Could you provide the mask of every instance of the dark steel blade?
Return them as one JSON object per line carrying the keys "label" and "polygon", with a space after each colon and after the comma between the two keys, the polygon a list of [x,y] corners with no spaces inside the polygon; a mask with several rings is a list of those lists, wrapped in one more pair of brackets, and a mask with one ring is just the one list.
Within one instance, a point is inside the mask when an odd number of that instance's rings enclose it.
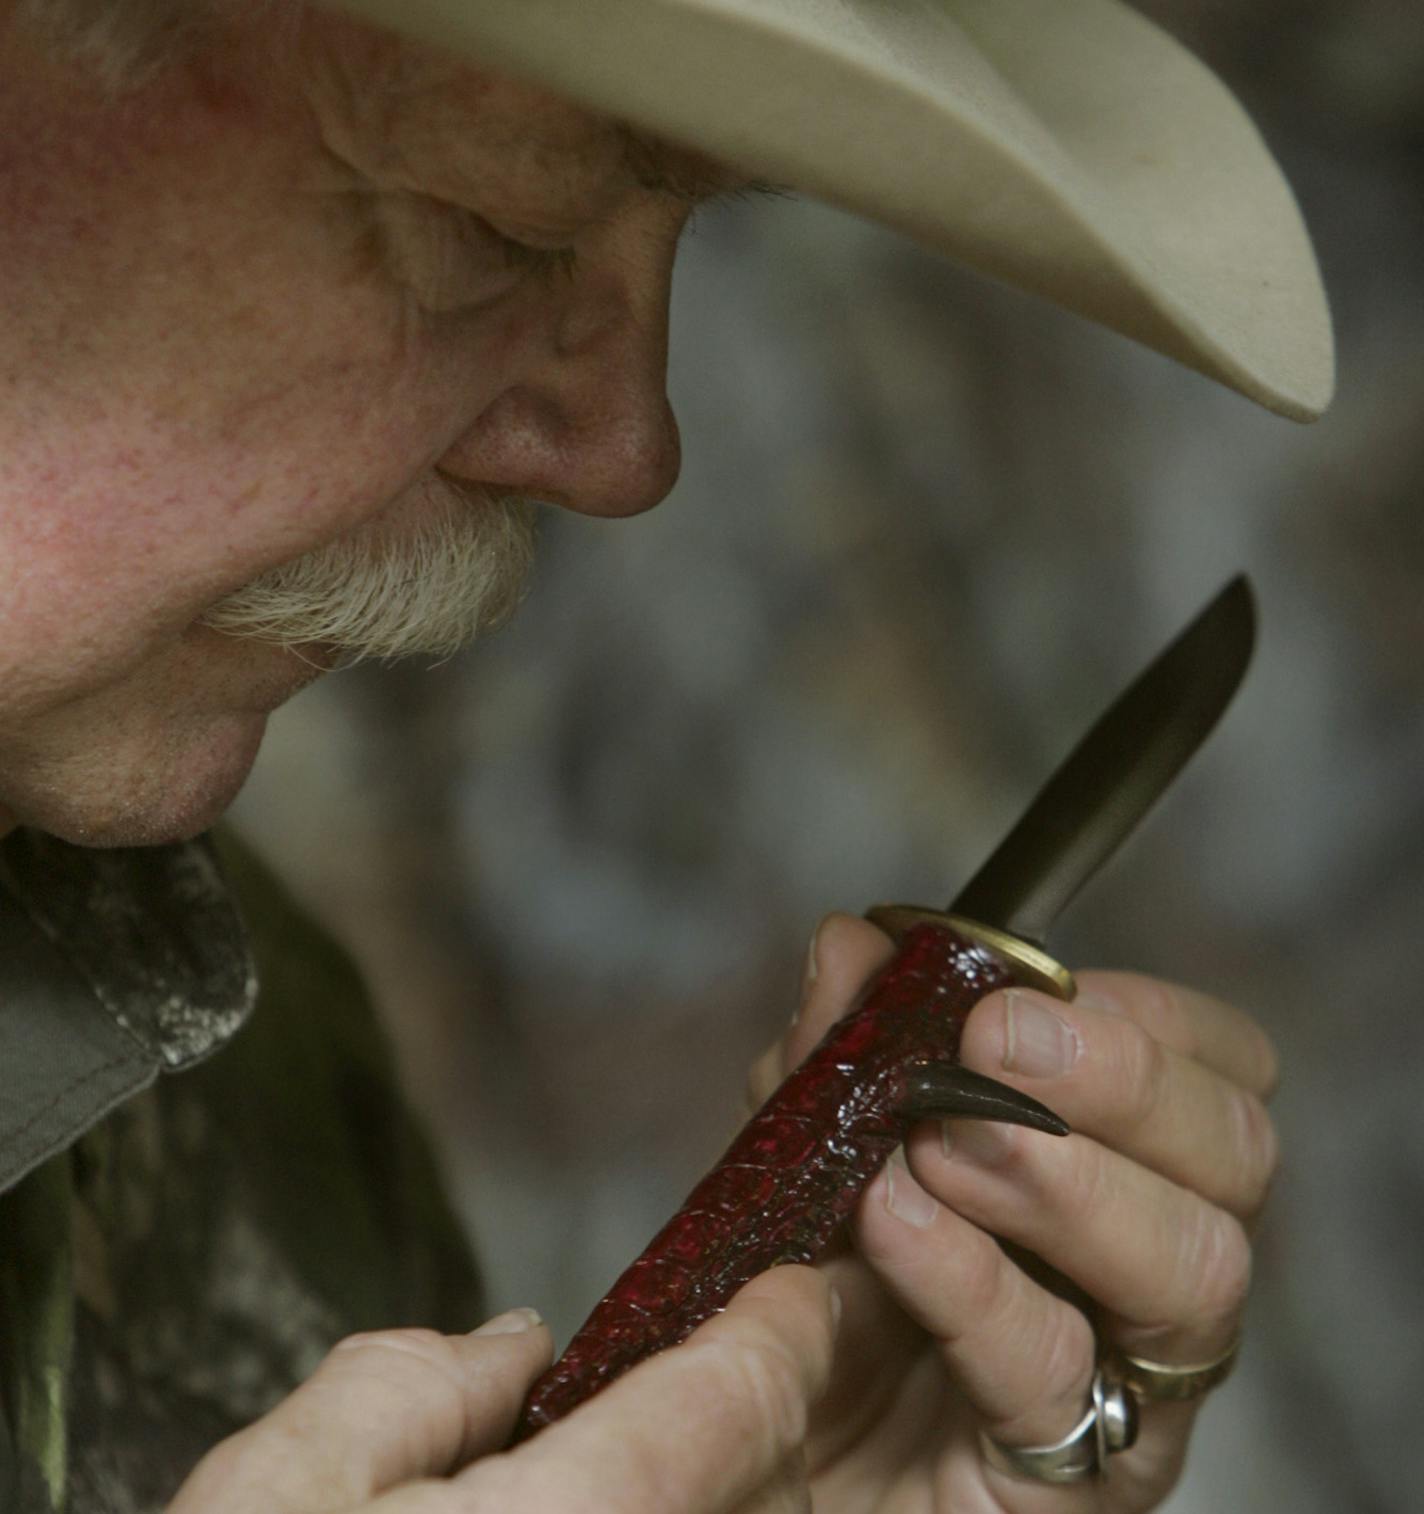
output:
{"label": "dark steel blade", "polygon": [[1005,930],[1022,939],[1041,943],[1050,924],[1167,788],[1225,711],[1249,664],[1255,637],[1255,601],[1245,576],[1236,576],[1115,701],[1054,773],[1014,828],[949,906],[950,912]]}

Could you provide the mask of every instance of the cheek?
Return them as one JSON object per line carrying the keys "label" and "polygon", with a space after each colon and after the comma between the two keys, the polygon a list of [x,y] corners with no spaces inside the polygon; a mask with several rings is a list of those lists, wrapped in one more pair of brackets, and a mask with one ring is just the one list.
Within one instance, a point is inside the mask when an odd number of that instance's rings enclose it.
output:
{"label": "cheek", "polygon": [[113,682],[170,644],[206,607],[268,568],[331,540],[385,509],[441,458],[478,413],[514,379],[529,314],[509,310],[435,320],[419,316],[389,280],[355,266],[323,215],[276,217],[264,233],[257,210],[241,219],[193,210],[177,221],[171,256],[159,268],[110,268],[96,252],[72,248],[68,288],[89,293],[60,312],[44,364],[32,350],[9,353],[0,332],[0,364],[24,377],[25,406],[0,411],[0,713],[22,685],[47,699]]}
{"label": "cheek", "polygon": [[[514,303],[466,316],[428,317],[378,278],[359,289],[289,277],[269,284],[279,299],[191,354],[193,364],[205,364],[201,411],[191,423],[155,427],[156,452],[144,469],[161,486],[151,537],[169,542],[202,604],[262,571],[364,523],[433,467],[482,410],[516,379],[533,323]],[[127,438],[114,437],[116,450],[123,450]]]}
{"label": "cheek", "polygon": [[128,395],[31,431],[0,467],[0,534],[7,547],[0,568],[0,632],[7,621],[56,667],[88,665],[100,677],[177,635],[208,605],[266,569],[332,539],[386,508],[434,465],[480,403],[467,345],[421,338],[391,340],[374,320],[361,333],[342,310],[329,322],[293,321],[299,339],[259,339],[225,347],[224,371],[204,374],[201,412],[175,405],[161,412]]}
{"label": "cheek", "polygon": [[501,317],[431,323],[416,317],[400,289],[355,255],[351,228],[308,174],[313,152],[298,121],[230,119],[200,101],[163,102],[117,143],[86,95],[75,99],[62,162],[48,162],[23,133],[39,108],[18,89],[0,99],[0,384],[7,397],[0,409],[0,725],[122,679],[168,649],[206,606],[267,568],[329,540],[381,511],[435,463],[510,377]]}

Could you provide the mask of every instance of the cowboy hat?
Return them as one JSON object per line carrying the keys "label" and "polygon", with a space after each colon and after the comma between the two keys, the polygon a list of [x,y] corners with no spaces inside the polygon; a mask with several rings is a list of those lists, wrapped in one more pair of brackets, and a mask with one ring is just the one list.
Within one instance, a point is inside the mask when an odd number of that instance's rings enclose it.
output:
{"label": "cowboy hat", "polygon": [[1313,419],[1328,403],[1334,382],[1329,314],[1308,238],[1289,187],[1241,106],[1212,74],[1155,26],[1114,0],[336,0],[353,14],[540,84],[589,107],[893,226],[969,265],[1117,330],[1294,419]]}

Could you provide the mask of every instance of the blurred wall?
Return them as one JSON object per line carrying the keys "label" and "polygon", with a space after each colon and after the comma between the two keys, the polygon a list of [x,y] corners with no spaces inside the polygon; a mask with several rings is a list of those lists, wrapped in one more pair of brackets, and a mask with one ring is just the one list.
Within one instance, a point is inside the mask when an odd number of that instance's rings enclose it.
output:
{"label": "blurred wall", "polygon": [[805,202],[734,206],[694,225],[675,295],[672,388],[687,446],[683,482],[656,513],[616,524],[549,512],[535,592],[510,630],[440,668],[359,669],[326,681],[279,716],[239,817],[363,960],[390,1016],[411,1088],[431,1119],[487,1266],[495,1306],[534,1301],[564,1335],[686,1191],[733,1125],[746,1064],[786,1023],[812,924],[827,909],[949,897],[1104,699],[1234,570],[1250,570],[1262,600],[1264,641],[1239,705],[1171,799],[1066,918],[1055,944],[1070,962],[1140,967],[1208,988],[1258,1013],[1282,1047],[1284,1171],[1260,1240],[1259,1280],[1242,1371],[1204,1413],[1204,1439],[1173,1511],[1413,1509],[1400,1459],[1424,1393],[1424,1135],[1415,1090],[1424,1072],[1424,782],[1424,258],[1424,28],[1409,4],[1154,1],[1146,9],[1207,57],[1245,97],[1300,192],[1337,310],[1341,398],[1324,422],[1303,431],[1084,324],[946,266],[900,239]]}

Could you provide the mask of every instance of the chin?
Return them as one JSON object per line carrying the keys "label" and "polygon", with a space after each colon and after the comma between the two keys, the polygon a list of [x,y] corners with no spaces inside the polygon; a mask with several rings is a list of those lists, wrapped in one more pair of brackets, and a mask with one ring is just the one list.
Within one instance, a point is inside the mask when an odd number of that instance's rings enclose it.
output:
{"label": "chin", "polygon": [[247,714],[228,718],[196,740],[166,751],[144,764],[117,762],[108,769],[102,786],[79,785],[66,791],[24,795],[14,808],[19,822],[75,845],[93,848],[152,846],[194,839],[218,822],[240,792],[256,758],[266,726],[266,715]]}

